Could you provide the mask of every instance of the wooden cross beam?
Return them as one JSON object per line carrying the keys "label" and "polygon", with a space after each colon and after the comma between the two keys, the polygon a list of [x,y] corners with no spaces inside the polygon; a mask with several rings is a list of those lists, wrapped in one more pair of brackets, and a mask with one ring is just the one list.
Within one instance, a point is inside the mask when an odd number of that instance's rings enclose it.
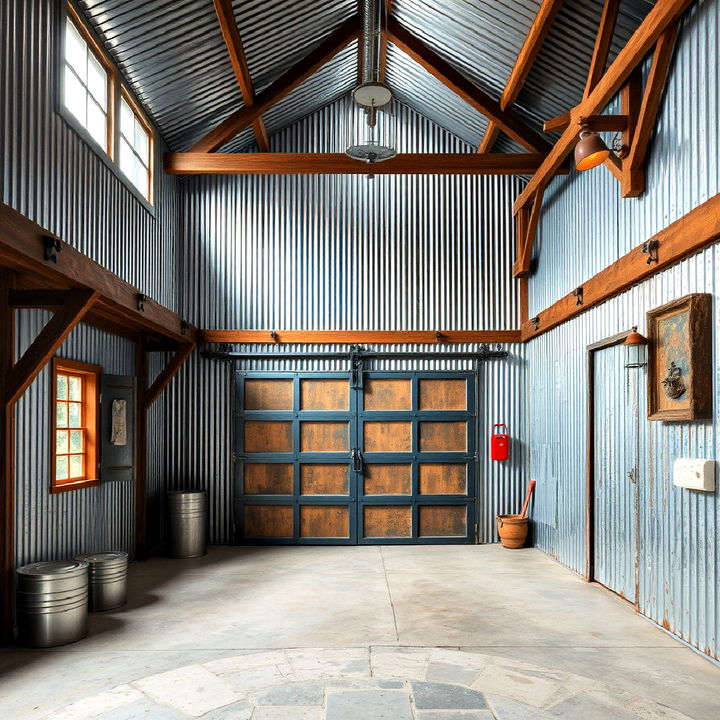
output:
{"label": "wooden cross beam", "polygon": [[[500,106],[503,111],[508,110],[515,102],[529,74],[564,0],[543,0],[541,5],[531,26],[508,79],[500,99]],[[479,153],[490,152],[500,132],[500,128],[494,121],[490,119],[478,149]]]}
{"label": "wooden cross beam", "polygon": [[[239,32],[231,0],[213,0],[220,27],[227,49],[246,107],[253,106],[255,99],[255,93],[249,71],[242,41]],[[269,152],[269,138],[263,119],[259,117],[252,122],[259,149],[263,152]]]}
{"label": "wooden cross beam", "polygon": [[577,141],[576,121],[581,117],[585,117],[599,113],[619,90],[668,28],[676,23],[693,0],[658,0],[646,17],[588,96],[575,108],[571,111],[571,122],[545,159],[541,167],[531,178],[516,200],[514,206],[514,213],[531,204],[535,193],[541,185],[546,185],[553,175],[562,165]]}
{"label": "wooden cross beam", "polygon": [[252,123],[277,102],[297,87],[351,42],[358,37],[361,29],[360,16],[356,14],[346,21],[317,47],[257,95],[253,105],[243,107],[236,111],[192,146],[189,152],[214,152],[231,140],[241,131]]}
{"label": "wooden cross beam", "polygon": [[540,134],[528,126],[508,110],[503,109],[500,103],[475,85],[434,51],[407,30],[393,18],[389,18],[388,23],[389,39],[410,57],[471,106],[490,119],[504,132],[531,152],[540,153],[548,152],[551,146]]}

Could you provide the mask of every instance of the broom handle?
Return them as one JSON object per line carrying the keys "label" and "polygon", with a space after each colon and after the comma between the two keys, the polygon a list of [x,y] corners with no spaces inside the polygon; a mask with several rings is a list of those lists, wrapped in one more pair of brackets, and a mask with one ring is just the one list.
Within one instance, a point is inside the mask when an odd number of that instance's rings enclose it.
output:
{"label": "broom handle", "polygon": [[527,492],[525,498],[520,517],[524,518],[526,515],[532,492],[533,492],[536,482],[535,480],[531,480],[529,484]]}

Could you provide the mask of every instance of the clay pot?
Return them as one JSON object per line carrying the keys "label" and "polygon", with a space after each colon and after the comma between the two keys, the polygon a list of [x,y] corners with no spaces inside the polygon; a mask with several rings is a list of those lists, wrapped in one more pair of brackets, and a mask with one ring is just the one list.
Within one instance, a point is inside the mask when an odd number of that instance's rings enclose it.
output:
{"label": "clay pot", "polygon": [[497,520],[498,532],[503,546],[507,548],[518,549],[524,547],[527,539],[528,531],[528,517],[522,518],[520,515],[514,514],[497,515]]}

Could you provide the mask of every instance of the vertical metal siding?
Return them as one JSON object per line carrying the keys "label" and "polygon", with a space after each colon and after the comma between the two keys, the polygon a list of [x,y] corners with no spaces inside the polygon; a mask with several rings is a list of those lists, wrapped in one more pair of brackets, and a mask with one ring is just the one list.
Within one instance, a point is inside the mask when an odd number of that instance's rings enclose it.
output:
{"label": "vertical metal siding", "polygon": [[[119,178],[57,112],[55,98],[57,85],[56,50],[61,3],[41,0],[4,0],[0,5],[0,198],[164,305],[177,307],[175,236],[177,215],[174,178],[161,172],[165,147],[161,137],[157,136],[155,159],[156,172],[154,213],[149,212]],[[17,563],[64,557],[74,553],[112,547],[133,551],[134,513],[134,486],[113,481],[97,487],[55,495],[49,494],[49,369],[45,369],[19,402],[17,410]],[[102,365],[108,373],[134,374],[133,343],[80,324],[60,350],[61,355]],[[20,353],[30,344],[50,315],[42,311],[22,311],[19,315],[17,341]],[[157,493],[162,476],[150,452],[151,497]],[[164,418],[156,410],[150,425],[161,437]]]}
{"label": "vertical metal siding", "polygon": [[[134,484],[127,481],[104,482],[100,486],[57,494],[50,494],[51,412],[51,370],[47,365],[18,402],[16,412],[16,559],[18,565],[34,561],[69,558],[78,553],[107,549],[118,549],[134,553]],[[58,351],[59,356],[100,365],[108,374],[134,374],[134,345],[131,341],[80,324]],[[18,312],[17,335],[17,349],[20,354],[30,345],[52,315],[49,311],[24,310]]]}
{"label": "vertical metal siding", "polygon": [[[511,277],[514,242],[511,202],[523,183],[514,177],[378,176],[372,181],[363,176],[195,177],[182,184],[179,207],[181,275],[186,291],[182,313],[195,323],[206,328],[321,329],[511,329],[518,326],[518,290]],[[210,488],[212,541],[231,541],[231,366],[195,356],[187,363],[163,400],[168,423],[165,473],[171,486],[195,485]],[[518,509],[522,492],[522,444],[511,465],[487,462],[487,436],[491,422],[507,422],[516,434],[523,423],[524,355],[521,347],[512,346],[510,360],[486,363],[482,369],[481,444],[482,473],[488,488],[481,508],[483,541],[495,540],[494,514]],[[292,152],[338,151],[343,139],[347,102],[344,98],[272,136],[272,148]],[[399,148],[404,152],[466,152],[474,149],[402,104],[399,108]],[[279,351],[279,362],[249,363],[250,369],[347,369],[342,361],[321,364],[281,359],[294,347],[270,348]],[[379,363],[373,369],[456,369],[457,360]],[[341,346],[318,346],[312,349],[333,350]]]}

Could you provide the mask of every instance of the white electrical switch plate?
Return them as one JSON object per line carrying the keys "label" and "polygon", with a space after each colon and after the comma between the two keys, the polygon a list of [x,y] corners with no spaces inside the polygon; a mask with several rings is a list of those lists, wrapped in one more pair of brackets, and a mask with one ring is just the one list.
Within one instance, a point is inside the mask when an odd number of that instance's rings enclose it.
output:
{"label": "white electrical switch plate", "polygon": [[705,459],[679,458],[674,461],[674,485],[680,487],[696,490],[713,492],[715,489],[715,461]]}

